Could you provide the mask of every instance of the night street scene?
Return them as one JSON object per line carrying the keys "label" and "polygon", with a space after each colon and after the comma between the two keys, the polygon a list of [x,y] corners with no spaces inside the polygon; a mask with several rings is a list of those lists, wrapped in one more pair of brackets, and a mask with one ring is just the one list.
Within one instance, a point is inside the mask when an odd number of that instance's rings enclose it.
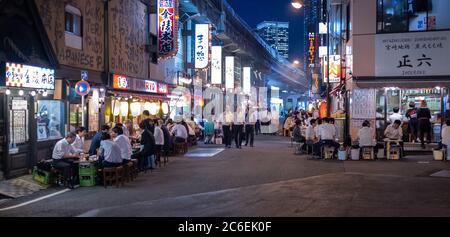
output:
{"label": "night street scene", "polygon": [[[278,217],[450,217],[450,33],[450,0],[10,0],[0,0],[0,217],[0,221],[20,217],[168,217],[180,219],[172,229],[177,232],[254,231],[265,233],[276,230],[277,223],[269,218]],[[221,222],[221,227],[207,224],[195,225],[195,218],[237,218],[243,222]]]}

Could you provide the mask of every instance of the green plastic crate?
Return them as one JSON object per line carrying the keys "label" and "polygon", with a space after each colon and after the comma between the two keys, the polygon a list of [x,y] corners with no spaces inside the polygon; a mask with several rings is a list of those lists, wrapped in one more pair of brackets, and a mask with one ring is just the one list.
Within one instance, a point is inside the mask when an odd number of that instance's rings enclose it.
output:
{"label": "green plastic crate", "polygon": [[33,180],[34,180],[40,183],[45,184],[50,184],[54,181],[54,177],[53,176],[50,172],[38,169],[37,167],[34,167],[32,175]]}
{"label": "green plastic crate", "polygon": [[79,174],[82,175],[87,175],[85,176],[92,175],[96,175],[97,171],[97,169],[95,165],[93,164],[80,164],[79,167]]}
{"label": "green plastic crate", "polygon": [[80,186],[85,187],[95,186],[96,184],[96,180],[94,175],[81,175],[80,173],[79,178]]}

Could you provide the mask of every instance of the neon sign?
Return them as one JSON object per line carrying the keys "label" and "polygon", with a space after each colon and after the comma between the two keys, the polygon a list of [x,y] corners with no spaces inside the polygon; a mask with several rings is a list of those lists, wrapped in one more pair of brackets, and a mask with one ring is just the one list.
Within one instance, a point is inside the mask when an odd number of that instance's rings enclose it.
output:
{"label": "neon sign", "polygon": [[6,63],[6,81],[5,86],[10,87],[30,88],[41,89],[46,89],[53,90],[55,81],[54,74],[54,70],[32,66],[12,63]]}
{"label": "neon sign", "polygon": [[159,55],[163,58],[171,57],[175,55],[177,51],[177,26],[178,14],[177,10],[178,4],[178,0],[157,0],[158,6],[158,51]]}

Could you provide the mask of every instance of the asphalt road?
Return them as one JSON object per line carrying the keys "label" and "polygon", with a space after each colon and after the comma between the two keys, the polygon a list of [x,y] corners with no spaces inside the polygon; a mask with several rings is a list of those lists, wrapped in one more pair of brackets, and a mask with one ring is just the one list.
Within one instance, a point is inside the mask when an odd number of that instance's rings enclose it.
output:
{"label": "asphalt road", "polygon": [[[450,178],[429,177],[438,170],[450,170],[450,162],[433,161],[430,157],[411,157],[401,161],[333,161],[307,160],[305,156],[294,155],[288,138],[266,135],[260,135],[256,137],[255,147],[232,148],[224,150],[214,157],[199,158],[185,157],[171,157],[168,165],[151,173],[141,174],[135,181],[120,188],[110,187],[106,189],[101,186],[80,188],[27,205],[1,212],[2,208],[17,205],[60,190],[62,188],[54,188],[39,192],[27,197],[0,203],[0,216],[450,216]],[[216,149],[218,146],[202,146],[202,148]]]}

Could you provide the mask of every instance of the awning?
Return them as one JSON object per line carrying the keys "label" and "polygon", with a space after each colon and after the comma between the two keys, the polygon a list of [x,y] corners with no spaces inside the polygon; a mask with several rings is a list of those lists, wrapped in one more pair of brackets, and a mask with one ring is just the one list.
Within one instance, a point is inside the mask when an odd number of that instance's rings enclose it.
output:
{"label": "awning", "polygon": [[166,95],[162,95],[152,94],[141,92],[143,93],[135,92],[129,92],[113,90],[110,90],[109,93],[111,95],[126,97],[132,96],[144,99],[153,100],[164,100],[168,101],[171,99]]}
{"label": "awning", "polygon": [[397,87],[403,89],[424,88],[443,87],[450,88],[450,76],[446,77],[428,77],[408,78],[386,77],[385,78],[369,77],[353,77],[353,80],[359,88],[376,88],[393,87]]}

